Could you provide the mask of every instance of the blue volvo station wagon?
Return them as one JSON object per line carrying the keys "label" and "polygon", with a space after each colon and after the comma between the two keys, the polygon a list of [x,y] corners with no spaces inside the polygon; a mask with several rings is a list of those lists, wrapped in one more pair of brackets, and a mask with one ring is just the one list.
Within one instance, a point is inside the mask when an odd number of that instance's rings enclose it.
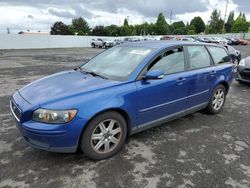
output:
{"label": "blue volvo station wagon", "polygon": [[74,152],[79,148],[90,158],[97,160],[108,158],[117,153],[123,146],[127,137],[132,134],[203,109],[210,113],[215,114],[221,110],[225,102],[228,91],[233,78],[233,65],[227,50],[221,46],[199,43],[152,41],[148,42],[128,43],[114,47],[99,54],[80,67],[75,69],[54,74],[31,83],[16,92],[10,100],[10,109],[17,122],[17,126],[25,141],[34,147],[45,150],[59,152]]}

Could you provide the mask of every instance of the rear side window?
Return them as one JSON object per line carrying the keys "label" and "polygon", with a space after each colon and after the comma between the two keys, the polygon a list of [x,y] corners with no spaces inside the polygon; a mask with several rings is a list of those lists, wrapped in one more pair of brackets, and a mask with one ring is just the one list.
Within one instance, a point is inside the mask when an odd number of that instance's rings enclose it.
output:
{"label": "rear side window", "polygon": [[209,46],[207,47],[214,61],[215,65],[217,65],[227,63],[231,60],[230,59],[226,51],[224,51],[226,50],[220,47]]}
{"label": "rear side window", "polygon": [[208,52],[204,46],[187,46],[187,52],[190,62],[190,68],[193,69],[197,69],[201,68],[208,67],[211,65],[210,57]]}
{"label": "rear side window", "polygon": [[156,59],[149,68],[151,70],[159,70],[164,71],[165,74],[171,74],[183,71],[185,70],[185,65],[183,49],[181,48],[177,48],[166,51],[162,56],[161,56]]}

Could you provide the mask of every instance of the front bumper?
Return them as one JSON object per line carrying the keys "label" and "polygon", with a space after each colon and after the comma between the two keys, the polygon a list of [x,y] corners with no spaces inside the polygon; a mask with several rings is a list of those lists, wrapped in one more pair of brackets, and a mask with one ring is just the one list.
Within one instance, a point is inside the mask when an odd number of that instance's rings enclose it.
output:
{"label": "front bumper", "polygon": [[34,111],[32,110],[28,110],[27,107],[30,106],[18,93],[14,93],[12,100],[17,106],[21,111],[22,114],[20,119],[17,119],[12,109],[11,111],[16,120],[18,130],[26,142],[33,147],[44,150],[48,151],[57,152],[68,153],[75,152],[77,149],[79,140],[84,124],[83,120],[76,117],[70,122],[66,124],[48,124],[34,121],[29,119],[30,120],[24,119],[28,116],[29,111]]}
{"label": "front bumper", "polygon": [[238,67],[237,70],[236,78],[235,78],[237,81],[241,81],[250,83],[250,69],[248,68],[246,68]]}
{"label": "front bumper", "polygon": [[36,148],[48,151],[59,152],[67,153],[68,152],[75,152],[77,149],[79,136],[71,132],[60,130],[53,130],[55,131],[49,130],[37,130],[29,127],[38,126],[42,126],[42,123],[40,123],[31,121],[23,124],[17,123],[17,127],[20,133],[26,142],[30,145]]}

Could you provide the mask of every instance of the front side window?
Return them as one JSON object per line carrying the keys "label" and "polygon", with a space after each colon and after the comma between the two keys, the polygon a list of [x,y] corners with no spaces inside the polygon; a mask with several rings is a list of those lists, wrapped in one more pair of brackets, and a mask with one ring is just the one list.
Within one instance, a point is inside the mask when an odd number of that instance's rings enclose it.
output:
{"label": "front side window", "polygon": [[97,74],[112,80],[121,81],[126,81],[131,74],[138,66],[154,49],[150,48],[134,47],[126,47],[118,46],[105,51],[92,59],[87,63],[81,67],[83,70],[96,73]]}
{"label": "front side window", "polygon": [[211,65],[210,57],[208,52],[204,46],[187,46],[187,53],[190,60],[190,69],[196,69],[208,67]]}
{"label": "front side window", "polygon": [[209,46],[207,47],[214,61],[215,65],[217,65],[227,63],[231,60],[230,59],[227,53],[223,48],[219,47],[211,46]]}
{"label": "front side window", "polygon": [[170,74],[180,72],[185,70],[185,65],[183,49],[181,48],[175,48],[177,49],[172,49],[167,51],[161,56],[156,59],[153,63],[149,70],[160,70],[164,72],[166,74]]}

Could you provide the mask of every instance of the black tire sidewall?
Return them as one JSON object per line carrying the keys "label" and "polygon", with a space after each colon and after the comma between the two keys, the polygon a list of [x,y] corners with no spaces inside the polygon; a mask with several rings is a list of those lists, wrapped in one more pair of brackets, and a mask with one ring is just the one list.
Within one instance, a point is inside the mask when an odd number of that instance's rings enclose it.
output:
{"label": "black tire sidewall", "polygon": [[[126,140],[127,134],[127,124],[123,116],[118,113],[113,111],[108,111],[110,112],[105,112],[99,115],[98,115],[89,122],[83,132],[80,141],[80,148],[85,155],[91,159],[96,160],[100,160],[108,158],[120,151]],[[110,152],[105,154],[101,154],[94,151],[91,145],[91,136],[93,132],[97,125],[107,119],[114,119],[119,122],[122,130],[122,135],[120,141],[120,143]]]}
{"label": "black tire sidewall", "polygon": [[[221,85],[219,85],[214,89],[208,105],[207,110],[208,112],[212,114],[216,114],[220,112],[224,105],[226,100],[226,90],[224,86],[220,84]],[[224,93],[224,100],[222,105],[220,109],[219,110],[215,110],[213,106],[213,98],[215,94],[218,89],[222,89]]]}

